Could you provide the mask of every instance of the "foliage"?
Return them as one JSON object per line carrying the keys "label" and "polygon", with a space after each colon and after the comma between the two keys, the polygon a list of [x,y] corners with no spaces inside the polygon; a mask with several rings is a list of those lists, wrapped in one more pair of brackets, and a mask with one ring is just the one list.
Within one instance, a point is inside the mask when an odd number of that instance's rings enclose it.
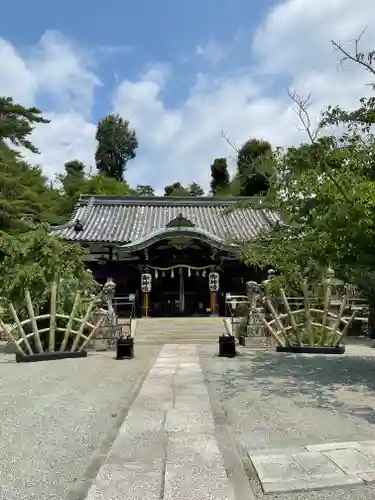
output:
{"label": "foliage", "polygon": [[29,290],[34,304],[40,312],[44,312],[48,302],[51,283],[55,280],[61,280],[59,291],[62,303],[67,309],[63,312],[68,312],[72,305],[72,298],[77,288],[89,294],[97,291],[97,285],[90,272],[86,268],[84,261],[84,250],[78,246],[64,243],[50,234],[48,225],[38,225],[33,230],[17,235],[11,235],[0,231],[0,296],[5,298],[6,302],[13,302],[17,311],[26,314],[24,299],[25,290]]}
{"label": "foliage", "polygon": [[155,191],[153,187],[149,185],[140,185],[138,184],[135,190],[136,194],[139,196],[155,196]]}
{"label": "foliage", "polygon": [[180,182],[175,182],[175,183],[165,186],[164,191],[165,191],[164,196],[181,196],[179,197],[187,196],[191,196],[198,197],[204,195],[204,190],[197,183],[193,181],[186,189]]}
{"label": "foliage", "polygon": [[[278,213],[283,223],[275,225],[268,234],[263,233],[252,244],[244,249],[245,258],[248,263],[274,267],[280,270],[288,280],[297,280],[307,273],[318,279],[329,265],[335,270],[337,277],[357,285],[374,301],[375,297],[375,261],[372,254],[375,244],[375,197],[374,160],[375,142],[371,127],[375,117],[375,98],[359,98],[357,109],[348,111],[330,106],[322,114],[322,119],[317,128],[313,130],[308,110],[311,99],[304,99],[296,93],[289,93],[296,105],[296,111],[307,134],[309,141],[298,146],[284,150],[278,149],[272,158],[277,174],[270,178],[270,187],[261,204],[264,208],[269,208]],[[364,56],[358,52],[350,59],[359,62]],[[374,75],[375,69],[370,56],[370,68]]]}
{"label": "foliage", "polygon": [[193,181],[188,187],[188,193],[192,196],[197,197],[202,196],[204,195],[204,191],[200,185]]}
{"label": "foliage", "polygon": [[50,122],[41,116],[41,111],[34,107],[27,108],[15,103],[11,97],[0,97],[0,143],[5,144],[6,140],[10,141],[13,145],[27,149],[34,153],[38,153],[38,149],[30,142],[29,137],[34,128],[35,124],[45,124]]}
{"label": "foliage", "polygon": [[262,160],[264,164],[264,157],[268,157],[272,155],[272,148],[270,142],[256,139],[250,139],[244,143],[238,152],[237,161],[237,176],[240,186],[240,190],[239,194],[242,196],[252,196],[266,193],[269,187],[269,180],[270,174],[265,170],[260,169],[259,166]]}
{"label": "foliage", "polygon": [[96,139],[98,143],[95,156],[97,170],[102,174],[120,181],[124,180],[124,175],[128,161],[135,158],[138,143],[135,130],[130,128],[129,123],[118,115],[109,114],[104,119],[99,121],[96,134]]}
{"label": "foliage", "polygon": [[211,166],[211,182],[210,186],[212,195],[216,195],[223,191],[227,190],[229,186],[230,179],[227,162],[226,158],[215,158]]}
{"label": "foliage", "polygon": [[187,189],[184,188],[180,182],[176,182],[172,184],[165,186],[164,190],[165,192],[164,196],[189,196],[190,194]]}

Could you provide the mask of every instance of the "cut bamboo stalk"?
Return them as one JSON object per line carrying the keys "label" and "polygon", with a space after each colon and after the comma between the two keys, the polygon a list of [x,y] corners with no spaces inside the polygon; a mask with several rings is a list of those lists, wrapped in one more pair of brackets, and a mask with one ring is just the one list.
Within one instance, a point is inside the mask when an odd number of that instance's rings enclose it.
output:
{"label": "cut bamboo stalk", "polygon": [[37,348],[39,353],[43,353],[43,348],[40,337],[38,329],[38,326],[36,322],[33,305],[32,304],[31,297],[29,291],[25,291],[25,300],[28,311],[29,317],[31,322],[32,328],[34,334],[36,345]]}
{"label": "cut bamboo stalk", "polygon": [[322,322],[322,329],[321,336],[319,344],[320,346],[324,346],[327,338],[327,330],[323,328],[327,325],[330,309],[330,305],[332,290],[330,283],[328,280],[324,280],[323,284],[324,288],[324,304]]}
{"label": "cut bamboo stalk", "polygon": [[285,344],[281,341],[279,337],[273,328],[270,326],[265,317],[263,314],[261,314],[259,315],[262,322],[267,329],[271,335],[276,341],[280,346],[285,347]]}
{"label": "cut bamboo stalk", "polygon": [[311,318],[310,305],[309,300],[308,283],[307,279],[304,279],[302,285],[304,301],[305,319],[305,328],[308,334],[309,338],[309,342],[310,346],[314,346],[315,342],[313,330],[312,331]]}
{"label": "cut bamboo stalk", "polygon": [[49,352],[54,352],[55,350],[55,339],[56,319],[57,297],[57,282],[53,282],[51,288],[50,311],[50,320],[49,343]]}
{"label": "cut bamboo stalk", "polygon": [[79,291],[77,291],[72,309],[68,320],[63,341],[60,347],[60,351],[63,352],[65,349],[70,335],[72,330],[73,322],[79,306],[81,298],[81,295]]}
{"label": "cut bamboo stalk", "polygon": [[281,332],[284,338],[287,345],[291,345],[288,335],[283,324],[279,318],[279,317],[270,299],[268,297],[266,300],[267,305],[270,310],[273,317],[278,328]]}
{"label": "cut bamboo stalk", "polygon": [[[341,303],[337,317],[332,329],[331,344],[331,345],[335,345],[336,343],[335,337],[336,337],[338,329],[339,329],[341,321],[347,302],[347,297],[345,294],[344,296]],[[345,331],[345,328],[349,325],[346,325],[344,329]]]}
{"label": "cut bamboo stalk", "polygon": [[[46,319],[49,319],[50,315],[51,314],[45,314],[41,315],[35,316],[35,320],[38,321]],[[69,320],[70,316],[71,315],[60,314],[56,313],[56,319],[62,319]],[[20,322],[23,327],[28,324],[32,322],[29,318]],[[82,323],[84,319],[76,317],[75,316],[74,321],[78,323]],[[86,324],[87,327],[92,328],[96,325],[93,324],[88,322]],[[43,330],[39,329],[39,333],[43,332],[41,331]]]}
{"label": "cut bamboo stalk", "polygon": [[291,310],[289,302],[283,289],[280,290],[281,297],[289,319],[291,326],[291,328],[294,333],[299,344],[302,345],[302,332],[299,328],[298,330],[296,322],[292,311]]}
{"label": "cut bamboo stalk", "polygon": [[9,340],[13,343],[17,351],[22,355],[26,355],[25,351],[24,351],[18,343],[16,338],[15,338],[6,324],[0,319],[0,326],[3,330],[7,336]]}
{"label": "cut bamboo stalk", "polygon": [[82,334],[91,315],[96,303],[95,299],[90,303],[83,321],[81,324],[72,346],[70,352],[74,352],[77,348]]}
{"label": "cut bamboo stalk", "polygon": [[96,332],[100,327],[103,321],[104,321],[104,317],[102,317],[91,331],[89,335],[87,336],[82,344],[78,350],[79,351],[83,351],[86,346],[90,341]]}
{"label": "cut bamboo stalk", "polygon": [[337,339],[334,343],[334,347],[338,347],[345,337],[346,336],[351,324],[355,317],[356,313],[354,310],[349,320],[346,324],[344,328],[341,333]]}
{"label": "cut bamboo stalk", "polygon": [[14,321],[18,329],[19,334],[22,339],[29,354],[34,354],[34,353],[31,347],[25,332],[21,324],[16,311],[13,304],[9,303],[8,305]]}

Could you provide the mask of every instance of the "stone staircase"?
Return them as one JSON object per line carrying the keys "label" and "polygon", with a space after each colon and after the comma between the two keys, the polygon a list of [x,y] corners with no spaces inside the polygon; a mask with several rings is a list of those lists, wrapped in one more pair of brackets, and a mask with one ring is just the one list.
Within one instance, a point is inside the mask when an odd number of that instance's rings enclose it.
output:
{"label": "stone staircase", "polygon": [[164,344],[201,344],[218,342],[218,338],[224,331],[223,319],[218,317],[214,317],[190,318],[146,318],[138,319],[135,331],[135,344],[142,344],[160,345]]}

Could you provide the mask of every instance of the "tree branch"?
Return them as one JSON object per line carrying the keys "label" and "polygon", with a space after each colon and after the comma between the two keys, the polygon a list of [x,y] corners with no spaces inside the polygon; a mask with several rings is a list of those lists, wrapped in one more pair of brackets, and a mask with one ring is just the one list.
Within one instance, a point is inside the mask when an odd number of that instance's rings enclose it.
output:
{"label": "tree branch", "polygon": [[296,108],[292,108],[297,115],[302,125],[302,129],[306,132],[312,144],[316,141],[316,140],[322,127],[320,119],[318,125],[313,131],[311,117],[308,110],[312,103],[311,97],[311,93],[306,97],[308,98],[304,98],[296,91],[291,89],[287,89],[288,96],[290,97],[292,101],[296,104]]}
{"label": "tree branch", "polygon": [[[296,105],[297,106],[294,110],[302,123],[303,130],[305,130],[312,144],[315,144],[319,134],[323,126],[322,120],[320,120],[315,130],[312,129],[312,120],[309,111],[312,102],[311,99],[311,94],[309,94],[307,98],[304,98],[296,91],[289,89],[287,91],[289,96]],[[333,175],[331,167],[323,159],[326,174],[330,180],[346,201],[350,201],[346,193],[346,189],[337,182]]]}
{"label": "tree branch", "polygon": [[331,42],[335,49],[342,53],[343,56],[340,62],[341,66],[345,61],[351,61],[360,65],[368,71],[374,75],[375,75],[375,68],[373,65],[375,58],[375,51],[369,52],[367,56],[367,61],[365,58],[365,54],[359,50],[359,46],[362,38],[368,27],[365,27],[357,38],[353,40],[354,48],[354,52],[353,54],[346,50],[341,43],[331,40]]}

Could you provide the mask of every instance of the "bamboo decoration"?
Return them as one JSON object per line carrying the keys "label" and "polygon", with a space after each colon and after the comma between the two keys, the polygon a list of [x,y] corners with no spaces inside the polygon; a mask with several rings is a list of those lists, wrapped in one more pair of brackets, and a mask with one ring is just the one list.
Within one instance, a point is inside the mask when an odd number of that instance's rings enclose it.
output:
{"label": "bamboo decoration", "polygon": [[25,300],[28,311],[29,316],[37,347],[39,353],[43,353],[43,348],[39,334],[38,328],[32,303],[31,297],[29,291],[25,291]]}
{"label": "bamboo decoration", "polygon": [[[51,289],[50,312],[46,314],[35,316],[34,309],[29,291],[25,291],[25,301],[29,317],[21,322],[13,304],[9,303],[9,309],[15,325],[9,328],[0,318],[0,326],[3,330],[11,343],[13,343],[18,353],[23,356],[45,353],[53,353],[57,350],[62,353],[66,350],[68,342],[71,337],[74,339],[69,352],[82,352],[99,329],[104,318],[94,325],[89,321],[96,303],[96,299],[94,297],[87,306],[85,314],[83,318],[78,317],[78,308],[81,302],[81,293],[77,292],[70,315],[66,315],[57,313],[58,297],[58,282],[52,282]],[[60,346],[56,346],[56,333],[64,333],[63,340]],[[44,351],[41,339],[42,335],[48,335],[47,350]],[[38,328],[38,321],[49,320],[49,326],[45,328]],[[66,327],[59,327],[57,321],[62,320],[66,321]],[[25,333],[25,327],[31,327],[32,333]],[[35,344],[36,352],[33,351],[31,340],[32,338]],[[89,333],[85,334],[86,329]]]}
{"label": "bamboo decoration", "polygon": [[[280,289],[280,297],[287,313],[279,314],[274,306],[269,288],[265,286],[266,301],[268,308],[272,315],[273,319],[268,322],[263,312],[259,315],[265,327],[279,346],[284,347],[295,345],[303,346],[303,333],[307,334],[308,342],[309,346],[321,345],[320,346],[338,347],[345,337],[356,314],[355,310],[349,319],[343,317],[348,300],[347,295],[342,298],[339,310],[337,314],[330,311],[331,288],[328,283],[323,284],[325,293],[323,309],[318,309],[311,307],[310,299],[308,291],[308,283],[306,279],[302,282],[303,298],[303,309],[300,309],[292,311],[290,304],[284,290]],[[315,317],[320,318],[319,322],[311,318]],[[304,318],[302,322],[296,320],[301,317]],[[340,324],[345,325],[340,332]],[[315,331],[320,335],[316,338]],[[290,325],[287,325],[287,319]]]}

